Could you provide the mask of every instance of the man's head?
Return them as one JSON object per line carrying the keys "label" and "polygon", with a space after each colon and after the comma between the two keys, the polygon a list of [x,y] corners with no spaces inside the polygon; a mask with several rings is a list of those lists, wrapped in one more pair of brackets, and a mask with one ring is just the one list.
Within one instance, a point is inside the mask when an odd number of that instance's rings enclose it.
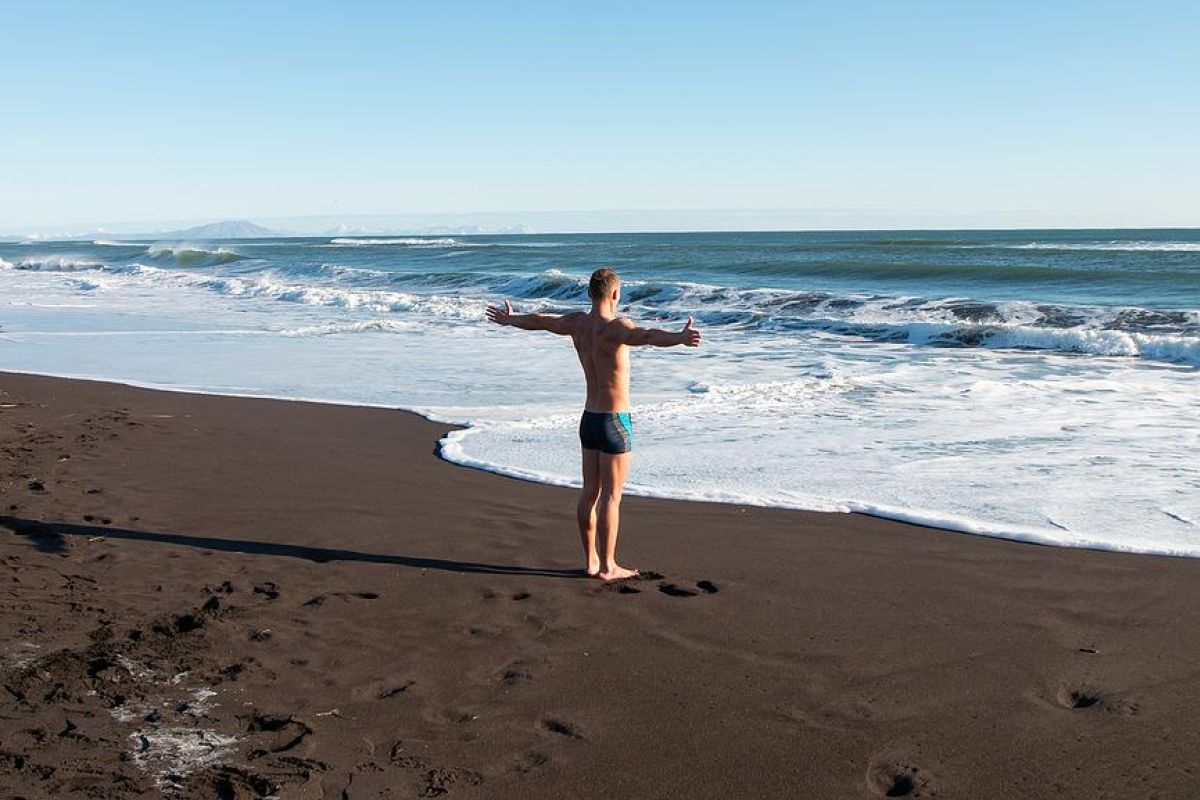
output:
{"label": "man's head", "polygon": [[590,298],[594,303],[610,299],[615,303],[619,298],[620,280],[616,272],[608,267],[598,269],[592,273],[589,283],[588,292]]}

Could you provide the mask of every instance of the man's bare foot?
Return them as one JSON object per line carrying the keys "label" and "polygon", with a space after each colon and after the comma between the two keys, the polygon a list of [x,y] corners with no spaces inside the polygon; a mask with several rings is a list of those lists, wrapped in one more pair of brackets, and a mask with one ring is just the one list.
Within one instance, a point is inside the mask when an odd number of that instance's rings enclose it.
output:
{"label": "man's bare foot", "polygon": [[586,574],[590,577],[596,577],[600,572],[600,563],[598,558],[594,560],[589,560],[586,570]]}
{"label": "man's bare foot", "polygon": [[605,581],[615,581],[635,577],[639,575],[638,569],[629,569],[613,564],[608,569],[598,573],[596,576]]}

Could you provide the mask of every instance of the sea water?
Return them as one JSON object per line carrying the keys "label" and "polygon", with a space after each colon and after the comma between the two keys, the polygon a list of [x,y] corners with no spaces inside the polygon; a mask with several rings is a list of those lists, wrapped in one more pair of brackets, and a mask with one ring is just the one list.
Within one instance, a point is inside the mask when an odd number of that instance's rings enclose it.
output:
{"label": "sea water", "polygon": [[443,454],[462,464],[549,483],[576,484],[579,458],[576,427],[585,387],[569,340],[485,323],[484,305],[511,299],[519,311],[561,313],[586,306],[586,278],[595,267],[612,266],[624,277],[622,311],[643,324],[677,330],[690,315],[705,335],[699,350],[641,348],[633,356],[635,450],[631,490],[648,495],[875,514],[969,532],[1063,545],[1198,556],[1200,547],[1200,231],[1079,231],[613,234],[275,239],[219,242],[73,242],[0,244],[0,369],[96,378],[165,388],[395,406],[467,426],[444,441]]}

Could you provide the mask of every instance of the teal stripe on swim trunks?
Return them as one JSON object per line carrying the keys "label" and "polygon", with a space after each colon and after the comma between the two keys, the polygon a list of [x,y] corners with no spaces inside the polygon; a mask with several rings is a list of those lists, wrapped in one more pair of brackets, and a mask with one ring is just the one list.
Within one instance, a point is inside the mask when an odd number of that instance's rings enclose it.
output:
{"label": "teal stripe on swim trunks", "polygon": [[632,446],[633,440],[633,426],[630,412],[617,412],[616,418],[625,430],[628,437],[630,446]]}

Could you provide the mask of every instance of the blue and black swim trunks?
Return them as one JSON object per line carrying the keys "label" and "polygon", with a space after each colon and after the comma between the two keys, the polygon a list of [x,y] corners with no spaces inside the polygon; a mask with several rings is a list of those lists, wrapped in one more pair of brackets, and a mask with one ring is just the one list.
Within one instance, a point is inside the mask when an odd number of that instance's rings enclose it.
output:
{"label": "blue and black swim trunks", "polygon": [[586,450],[596,450],[608,454],[621,454],[630,452],[632,448],[633,428],[630,412],[593,412],[584,410],[579,427],[579,435],[582,447]]}

